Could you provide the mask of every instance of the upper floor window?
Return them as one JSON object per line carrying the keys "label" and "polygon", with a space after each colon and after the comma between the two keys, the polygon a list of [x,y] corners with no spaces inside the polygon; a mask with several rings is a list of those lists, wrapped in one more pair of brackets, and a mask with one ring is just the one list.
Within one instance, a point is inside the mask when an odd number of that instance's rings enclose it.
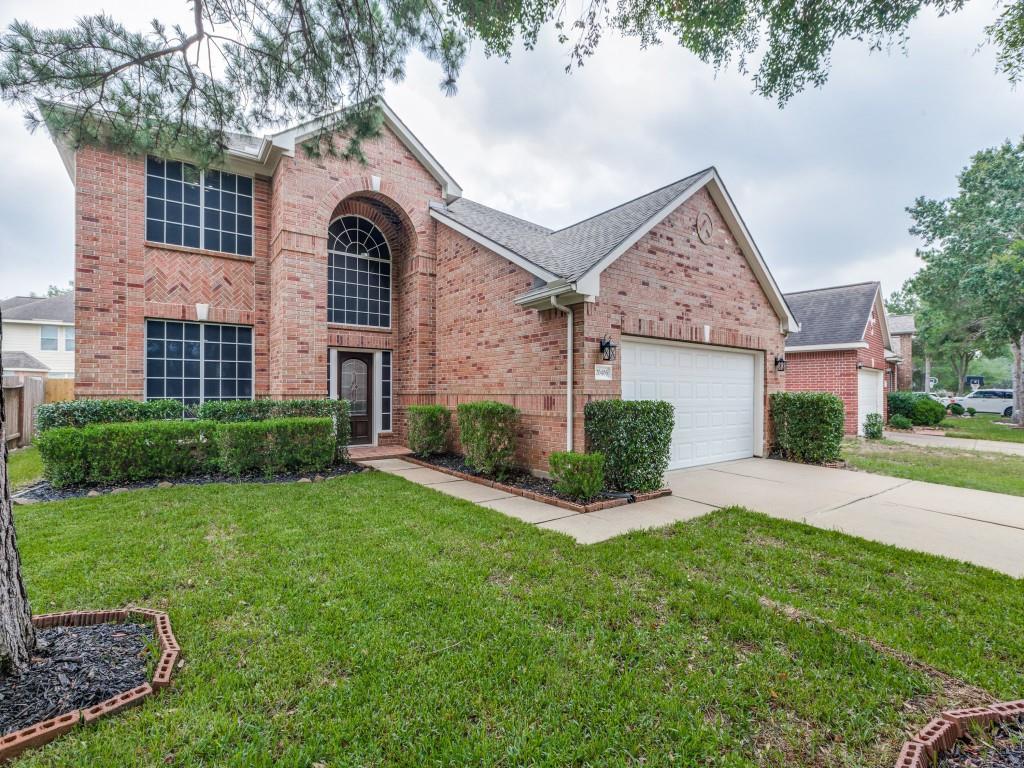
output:
{"label": "upper floor window", "polygon": [[74,328],[65,328],[64,350],[68,352],[74,352],[75,350],[76,332]]}
{"label": "upper floor window", "polygon": [[146,189],[146,239],[152,242],[200,248],[251,257],[253,251],[253,182],[251,178],[217,170],[201,171],[194,166],[180,161],[163,160],[150,156],[147,160]]}
{"label": "upper floor window", "polygon": [[328,305],[328,321],[338,323],[387,328],[391,325],[391,256],[388,244],[381,230],[366,218],[353,215],[345,215],[333,221],[329,227],[328,248],[329,262]]}
{"label": "upper floor window", "polygon": [[44,351],[57,351],[59,347],[58,342],[58,326],[44,325],[40,329],[40,349]]}

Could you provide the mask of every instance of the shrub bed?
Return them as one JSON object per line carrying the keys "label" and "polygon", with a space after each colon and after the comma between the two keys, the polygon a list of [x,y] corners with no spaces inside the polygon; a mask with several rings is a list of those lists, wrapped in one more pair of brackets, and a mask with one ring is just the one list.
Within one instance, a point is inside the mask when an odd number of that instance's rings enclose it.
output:
{"label": "shrub bed", "polygon": [[516,439],[516,430],[519,413],[518,409],[510,405],[494,401],[478,401],[459,405],[457,411],[458,425],[466,462],[472,468],[488,476],[503,478],[513,467]]}
{"label": "shrub bed", "polygon": [[915,402],[910,416],[914,425],[919,426],[935,426],[939,425],[946,415],[946,408],[940,403],[927,396],[919,396]]}
{"label": "shrub bed", "polygon": [[155,420],[180,420],[183,415],[183,405],[175,400],[161,400],[141,401],[121,399],[87,399],[51,403],[39,405],[36,409],[36,425],[39,432],[62,427],[85,427],[93,424],[135,422]]}
{"label": "shrub bed", "polygon": [[916,402],[921,396],[908,391],[893,391],[888,393],[887,398],[888,411],[890,418],[899,415],[912,420],[913,409]]}
{"label": "shrub bed", "polygon": [[783,392],[771,394],[770,409],[773,426],[775,450],[785,459],[805,463],[821,463],[840,460],[844,428],[844,408],[842,400],[833,394],[821,392]]}
{"label": "shrub bed", "polygon": [[333,420],[335,435],[335,450],[334,461],[347,461],[347,448],[350,438],[349,405],[345,400],[320,399],[271,400],[256,400],[210,401],[203,404],[195,412],[199,419],[225,423],[259,421],[271,419],[307,417],[327,417]]}
{"label": "shrub bed", "polygon": [[408,442],[408,447],[415,455],[422,456],[438,455],[446,452],[451,424],[451,418],[450,413],[446,407],[441,405],[412,405],[407,408]]}
{"label": "shrub bed", "polygon": [[556,490],[575,500],[585,502],[597,497],[604,488],[604,455],[600,453],[555,452],[549,456],[549,466]]}
{"label": "shrub bed", "polygon": [[889,423],[890,427],[894,429],[905,430],[911,429],[913,425],[912,421],[906,416],[899,414],[891,416]]}
{"label": "shrub bed", "polygon": [[619,491],[650,492],[661,487],[665,470],[668,465],[674,417],[672,405],[663,401],[628,401],[613,399],[591,401],[586,405],[584,413],[587,445],[590,451],[603,454],[605,481],[611,489]]}
{"label": "shrub bed", "polygon": [[252,421],[235,421],[219,424],[217,431],[220,470],[227,474],[238,476],[249,473],[260,472],[269,475],[285,472],[307,472],[322,471],[332,464],[335,453],[335,428],[331,418],[298,417]]}

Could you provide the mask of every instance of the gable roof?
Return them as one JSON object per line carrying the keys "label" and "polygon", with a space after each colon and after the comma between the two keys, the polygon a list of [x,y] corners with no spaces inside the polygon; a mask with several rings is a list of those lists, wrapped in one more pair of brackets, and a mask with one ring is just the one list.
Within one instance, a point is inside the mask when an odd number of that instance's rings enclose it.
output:
{"label": "gable roof", "polygon": [[713,166],[698,172],[562,229],[555,230],[518,218],[465,198],[444,205],[431,204],[432,217],[519,265],[552,286],[552,291],[534,290],[520,298],[525,304],[538,299],[546,302],[553,293],[574,293],[581,296],[598,296],[600,273],[652,228],[698,190],[707,187],[779,317],[791,328],[797,327],[796,321]]}
{"label": "gable roof", "polygon": [[5,371],[27,370],[32,371],[49,371],[49,367],[28,353],[20,351],[6,351],[2,353],[2,366]]}
{"label": "gable roof", "polygon": [[901,315],[888,315],[887,317],[890,334],[895,335],[912,334],[916,332],[915,317],[913,314],[903,314]]}
{"label": "gable roof", "polygon": [[3,314],[3,321],[9,321],[38,322],[74,323],[74,294],[69,292],[52,297],[29,297],[19,296],[4,300],[0,304]]}
{"label": "gable roof", "polygon": [[880,295],[880,284],[875,281],[785,294],[786,300],[800,322],[800,331],[790,334],[786,341],[786,348],[799,347],[848,347],[865,343],[865,332],[874,306]]}

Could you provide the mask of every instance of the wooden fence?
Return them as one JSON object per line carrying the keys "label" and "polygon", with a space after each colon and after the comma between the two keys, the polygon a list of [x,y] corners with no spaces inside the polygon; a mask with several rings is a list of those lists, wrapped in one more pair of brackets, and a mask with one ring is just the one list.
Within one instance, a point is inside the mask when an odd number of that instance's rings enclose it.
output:
{"label": "wooden fence", "polygon": [[69,401],[74,399],[74,379],[47,379],[45,382],[45,403],[64,401]]}
{"label": "wooden fence", "polygon": [[36,377],[29,377],[22,379],[5,377],[2,384],[2,395],[5,401],[6,421],[6,435],[9,448],[18,448],[31,444],[35,431],[35,407],[45,401],[45,388],[43,379]]}

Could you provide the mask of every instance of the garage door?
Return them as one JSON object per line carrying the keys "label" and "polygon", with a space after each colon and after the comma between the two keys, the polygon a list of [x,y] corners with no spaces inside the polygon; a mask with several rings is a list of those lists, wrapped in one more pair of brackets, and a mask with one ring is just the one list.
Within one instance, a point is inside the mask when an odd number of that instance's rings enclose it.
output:
{"label": "garage door", "polygon": [[755,355],[690,345],[665,344],[623,340],[621,345],[622,397],[627,400],[648,399],[666,400],[673,405],[675,413],[669,468],[674,469],[721,461],[746,458],[754,454]]}
{"label": "garage door", "polygon": [[863,435],[864,431],[863,424],[867,415],[871,413],[883,414],[883,386],[882,371],[867,368],[858,370],[858,434]]}

